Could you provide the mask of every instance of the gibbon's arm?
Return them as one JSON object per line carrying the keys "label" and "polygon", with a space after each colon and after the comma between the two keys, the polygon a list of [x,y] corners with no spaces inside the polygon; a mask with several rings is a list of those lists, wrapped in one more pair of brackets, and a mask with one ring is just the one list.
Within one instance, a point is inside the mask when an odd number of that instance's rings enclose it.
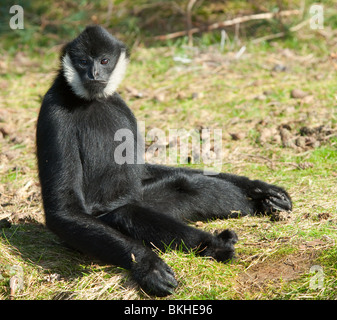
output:
{"label": "gibbon's arm", "polygon": [[67,120],[67,114],[62,112],[62,108],[56,108],[55,104],[48,100],[48,95],[42,106],[37,127],[37,149],[39,170],[46,221],[47,227],[73,248],[89,255],[106,263],[120,266],[131,271],[133,277],[145,291],[161,296],[169,295],[177,285],[173,271],[150,249],[146,247],[139,241],[135,240],[96,218],[90,215],[92,208],[87,208],[82,191],[82,180],[83,174],[76,134]]}
{"label": "gibbon's arm", "polygon": [[61,112],[54,106],[47,100],[43,105],[40,113],[37,128],[37,147],[39,171],[47,226],[63,240],[76,249],[108,263],[115,264],[129,269],[131,265],[131,253],[136,254],[139,246],[130,239],[124,236],[90,215],[90,210],[86,206],[82,192],[82,168],[76,136],[66,119],[66,114]]}
{"label": "gibbon's arm", "polygon": [[165,296],[172,293],[177,284],[173,271],[153,252],[149,248],[145,247],[140,243],[126,236],[97,219],[85,214],[77,213],[72,211],[46,212],[46,217],[49,228],[74,248],[83,252],[106,263],[120,266],[131,271],[133,277],[145,291],[158,296]]}

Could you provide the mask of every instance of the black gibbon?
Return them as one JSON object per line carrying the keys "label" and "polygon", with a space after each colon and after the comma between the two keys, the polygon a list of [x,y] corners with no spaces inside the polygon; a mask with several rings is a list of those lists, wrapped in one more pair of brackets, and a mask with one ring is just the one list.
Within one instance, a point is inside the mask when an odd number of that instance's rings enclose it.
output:
{"label": "black gibbon", "polygon": [[[65,46],[61,55],[61,66],[53,84],[44,97],[37,124],[37,151],[39,174],[47,227],[72,247],[106,263],[120,266],[130,270],[133,277],[144,290],[153,295],[164,296],[172,293],[177,283],[172,269],[157,256],[151,248],[179,247],[196,250],[199,255],[212,257],[224,263],[234,257],[234,245],[238,239],[235,232],[226,229],[216,236],[190,226],[185,222],[230,217],[241,215],[267,214],[275,210],[292,210],[291,199],[284,189],[258,180],[251,180],[245,177],[222,173],[210,176],[204,175],[202,171],[141,163],[137,157],[142,157],[137,147],[141,142],[135,117],[116,90],[124,75],[129,58],[126,46],[99,26],[89,26],[75,39]],[[124,163],[115,157],[121,139],[116,139],[116,133],[124,129],[133,134],[134,140],[129,147],[135,149]]]}

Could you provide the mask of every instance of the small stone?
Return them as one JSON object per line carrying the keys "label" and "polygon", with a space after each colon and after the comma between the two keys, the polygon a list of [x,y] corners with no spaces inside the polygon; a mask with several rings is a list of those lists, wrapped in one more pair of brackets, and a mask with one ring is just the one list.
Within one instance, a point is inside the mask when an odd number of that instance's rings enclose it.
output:
{"label": "small stone", "polygon": [[300,89],[293,89],[291,92],[291,97],[297,99],[302,99],[307,96],[308,96],[308,93],[303,91]]}

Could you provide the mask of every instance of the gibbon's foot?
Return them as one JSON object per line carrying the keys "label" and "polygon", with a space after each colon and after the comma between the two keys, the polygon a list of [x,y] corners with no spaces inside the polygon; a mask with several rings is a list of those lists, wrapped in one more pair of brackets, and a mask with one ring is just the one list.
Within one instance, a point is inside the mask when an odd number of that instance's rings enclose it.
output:
{"label": "gibbon's foot", "polygon": [[133,277],[145,292],[151,295],[162,297],[169,295],[173,293],[178,284],[175,278],[174,272],[172,270],[167,264],[158,257],[155,253],[151,252],[151,254],[146,255],[140,259],[135,258],[135,260],[131,268],[132,275]]}
{"label": "gibbon's foot", "polygon": [[292,202],[290,197],[286,191],[283,188],[260,181],[256,179],[254,189],[249,192],[249,196],[252,200],[256,202],[256,214],[270,214],[276,211],[292,211]]}
{"label": "gibbon's foot", "polygon": [[235,254],[234,244],[238,241],[238,237],[234,231],[226,229],[216,236],[212,236],[211,240],[206,242],[204,249],[201,249],[199,253],[202,256],[207,256],[211,257],[220,262],[227,262],[233,258],[234,258]]}

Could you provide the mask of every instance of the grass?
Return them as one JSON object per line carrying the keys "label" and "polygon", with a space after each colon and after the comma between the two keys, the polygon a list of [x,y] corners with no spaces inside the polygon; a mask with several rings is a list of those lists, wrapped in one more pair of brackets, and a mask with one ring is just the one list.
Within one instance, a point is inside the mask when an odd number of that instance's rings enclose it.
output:
{"label": "grass", "polygon": [[[120,90],[123,97],[131,107],[139,120],[145,120],[146,129],[158,128],[166,132],[170,128],[222,128],[223,157],[222,171],[244,175],[284,186],[294,199],[294,211],[273,222],[270,217],[249,217],[205,222],[194,226],[210,232],[229,228],[235,230],[239,236],[236,259],[229,264],[222,264],[210,259],[197,257],[193,252],[168,251],[159,254],[175,271],[179,284],[175,294],[164,299],[291,299],[336,299],[336,264],[337,192],[336,181],[337,173],[336,124],[337,120],[335,89],[337,85],[336,72],[327,56],[337,49],[333,41],[323,41],[320,35],[307,32],[308,40],[304,37],[257,45],[246,42],[247,50],[239,60],[232,58],[240,46],[219,53],[218,44],[192,49],[176,45],[152,48],[135,47],[132,53],[132,61]],[[67,248],[45,228],[36,168],[34,138],[35,125],[41,98],[49,87],[58,65],[58,50],[48,50],[45,55],[18,53],[14,55],[4,55],[0,81],[0,130],[1,170],[0,191],[0,219],[5,218],[12,220],[12,227],[0,229],[0,299],[150,299],[135,284],[126,270],[101,264]],[[305,137],[320,143],[302,147],[292,144],[286,147],[280,137],[280,124],[289,128],[289,142],[299,138],[301,128],[324,126],[331,129],[331,134],[322,137],[317,134]],[[21,266],[24,274],[24,287],[10,295],[10,280],[13,275],[13,266]],[[314,274],[309,271],[315,264],[323,269],[323,286],[314,290],[310,284]],[[295,88],[308,92],[311,98],[293,99],[289,93]],[[193,63],[184,64],[173,61],[176,56],[189,57]],[[276,64],[286,65],[286,71],[272,71]],[[262,139],[265,128],[273,130]],[[200,168],[201,164],[186,164],[191,167]],[[240,138],[232,139],[234,133]]]}

